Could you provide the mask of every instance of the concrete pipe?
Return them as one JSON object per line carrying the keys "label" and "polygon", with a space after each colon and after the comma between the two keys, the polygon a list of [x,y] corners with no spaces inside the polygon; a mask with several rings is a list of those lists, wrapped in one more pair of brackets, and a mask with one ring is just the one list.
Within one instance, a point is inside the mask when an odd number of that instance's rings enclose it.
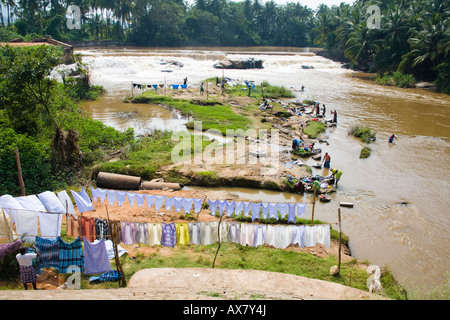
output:
{"label": "concrete pipe", "polygon": [[127,190],[139,190],[141,185],[141,177],[132,176],[117,174],[103,172],[99,172],[96,183],[97,187],[102,188],[110,189]]}
{"label": "concrete pipe", "polygon": [[184,186],[178,183],[156,182],[150,181],[144,181],[142,184],[142,188],[145,190],[156,190],[154,189],[161,190],[166,188],[168,189],[177,190],[181,190],[183,187]]}

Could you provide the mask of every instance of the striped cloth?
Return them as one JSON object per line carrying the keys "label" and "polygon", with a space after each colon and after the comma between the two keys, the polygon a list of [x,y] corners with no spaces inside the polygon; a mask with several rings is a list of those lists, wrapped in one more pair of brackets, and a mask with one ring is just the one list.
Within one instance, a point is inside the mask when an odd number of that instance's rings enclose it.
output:
{"label": "striped cloth", "polygon": [[84,263],[84,259],[81,240],[78,236],[74,241],[70,243],[66,243],[60,236],[57,240],[58,241],[59,251],[59,273],[67,273],[68,266],[75,265],[80,267],[80,271],[83,271]]}
{"label": "striped cloth", "polygon": [[36,236],[35,243],[36,247],[40,252],[40,257],[39,255],[40,260],[41,268],[51,267],[55,268],[59,268],[59,256],[60,254],[59,249],[59,245],[57,239],[49,239]]}
{"label": "striped cloth", "polygon": [[96,239],[99,239],[104,238],[109,239],[109,230],[108,221],[106,220],[95,218],[95,227]]}

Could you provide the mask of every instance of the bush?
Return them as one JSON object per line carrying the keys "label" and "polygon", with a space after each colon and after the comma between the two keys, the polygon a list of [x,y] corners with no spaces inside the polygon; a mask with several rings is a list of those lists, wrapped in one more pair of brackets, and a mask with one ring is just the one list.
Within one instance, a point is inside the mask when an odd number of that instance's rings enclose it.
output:
{"label": "bush", "polygon": [[415,87],[416,82],[417,82],[413,75],[409,74],[404,74],[400,72],[395,72],[391,75],[378,75],[375,81],[380,84],[390,86],[396,86],[402,88],[411,88]]}
{"label": "bush", "polygon": [[308,135],[308,137],[312,139],[316,139],[320,134],[325,132],[327,127],[326,124],[325,124],[321,122],[315,121],[309,120],[311,121],[308,121],[305,128],[304,129],[304,133]]}
{"label": "bush", "polygon": [[373,133],[369,127],[365,127],[358,125],[352,125],[349,130],[349,134],[350,134],[361,139],[364,143],[369,143],[375,139],[375,133]]}
{"label": "bush", "polygon": [[360,154],[360,158],[363,159],[368,158],[371,154],[371,149],[369,147],[365,147],[361,150]]}

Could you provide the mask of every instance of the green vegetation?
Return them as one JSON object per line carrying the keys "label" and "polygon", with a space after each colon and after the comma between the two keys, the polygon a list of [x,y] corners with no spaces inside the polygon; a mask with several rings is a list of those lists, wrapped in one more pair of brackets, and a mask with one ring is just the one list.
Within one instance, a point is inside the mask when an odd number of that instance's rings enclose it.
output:
{"label": "green vegetation", "polygon": [[316,139],[320,134],[325,132],[327,127],[326,124],[318,121],[309,120],[304,128],[304,133],[309,136],[308,137],[312,139]]}
{"label": "green vegetation", "polygon": [[360,154],[360,158],[363,159],[368,158],[371,154],[371,148],[370,148],[366,146],[361,150]]}
{"label": "green vegetation", "polygon": [[415,87],[416,81],[413,75],[409,74],[403,74],[399,72],[395,72],[391,75],[377,75],[375,81],[380,84],[384,85],[401,87],[402,88],[411,88]]}
{"label": "green vegetation", "polygon": [[186,116],[195,119],[187,124],[188,129],[194,129],[194,121],[202,121],[202,130],[205,131],[211,129],[218,130],[222,135],[226,135],[226,130],[237,130],[241,129],[245,131],[249,128],[251,122],[247,118],[234,112],[230,106],[224,105],[217,101],[211,100],[207,101],[201,100],[186,100],[173,98],[169,96],[158,95],[158,94],[152,91],[146,91],[138,97],[129,99],[129,101],[139,103],[144,103],[161,104],[176,109]]}
{"label": "green vegetation", "polygon": [[371,143],[375,138],[375,133],[373,133],[369,127],[365,127],[357,124],[356,125],[352,125],[349,130],[349,134],[350,134],[361,139],[363,142],[367,143]]}
{"label": "green vegetation", "polygon": [[[254,89],[252,88],[250,92],[251,97],[259,97],[263,96],[268,99],[289,98],[294,98],[295,96],[292,91],[288,89],[283,86],[276,86],[272,85],[266,81],[264,81],[259,85],[255,85]],[[248,96],[248,89],[246,85],[238,85],[230,86],[226,85],[226,93],[230,95],[239,96]]]}
{"label": "green vegetation", "polygon": [[3,179],[0,189],[0,193],[16,195],[20,194],[15,157],[15,148],[19,150],[23,176],[27,194],[32,194],[48,190],[56,190],[82,177],[83,172],[86,167],[101,159],[111,150],[124,147],[134,142],[134,134],[132,130],[121,133],[81,114],[77,102],[83,99],[94,98],[101,92],[103,88],[90,86],[88,68],[79,60],[77,61],[78,79],[74,80],[70,77],[66,77],[66,83],[61,83],[49,77],[50,73],[60,62],[61,50],[53,46],[40,46],[13,48],[4,45],[0,49],[0,112],[1,116],[0,143],[0,169]]}

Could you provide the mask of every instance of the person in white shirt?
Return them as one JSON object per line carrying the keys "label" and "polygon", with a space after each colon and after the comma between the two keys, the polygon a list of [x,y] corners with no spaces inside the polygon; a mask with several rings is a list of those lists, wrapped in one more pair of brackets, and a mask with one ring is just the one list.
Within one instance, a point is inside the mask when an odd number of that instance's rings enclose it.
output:
{"label": "person in white shirt", "polygon": [[20,280],[24,287],[27,291],[27,283],[31,283],[34,289],[37,290],[36,284],[37,276],[36,272],[32,264],[32,260],[39,256],[39,250],[33,245],[34,250],[35,249],[36,253],[27,253],[27,247],[22,247],[19,252],[20,253],[15,256],[19,264],[20,272]]}

